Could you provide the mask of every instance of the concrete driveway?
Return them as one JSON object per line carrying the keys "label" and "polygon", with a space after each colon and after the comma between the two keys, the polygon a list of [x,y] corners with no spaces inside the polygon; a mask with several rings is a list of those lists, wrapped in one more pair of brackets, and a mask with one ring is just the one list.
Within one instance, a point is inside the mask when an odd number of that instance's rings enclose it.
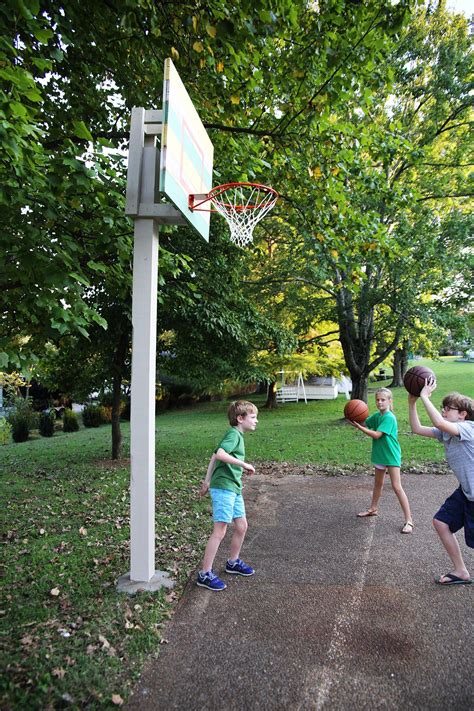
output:
{"label": "concrete driveway", "polygon": [[[249,529],[241,556],[257,570],[251,579],[222,574],[229,587],[220,593],[199,589],[191,579],[165,634],[167,643],[160,646],[158,658],[150,659],[127,707],[134,710],[213,709],[323,709],[339,711],[358,709],[457,709],[474,709],[474,585],[442,587],[433,583],[434,576],[450,571],[450,563],[431,524],[432,515],[457,485],[454,476],[406,475],[402,478],[415,519],[413,535],[400,535],[403,515],[387,480],[378,516],[361,520],[354,515],[368,505],[373,481],[369,476],[298,476],[276,477],[256,475],[248,478],[245,492]],[[228,538],[221,546],[214,570],[222,573],[228,550]],[[474,554],[459,537],[466,563],[474,577]]]}

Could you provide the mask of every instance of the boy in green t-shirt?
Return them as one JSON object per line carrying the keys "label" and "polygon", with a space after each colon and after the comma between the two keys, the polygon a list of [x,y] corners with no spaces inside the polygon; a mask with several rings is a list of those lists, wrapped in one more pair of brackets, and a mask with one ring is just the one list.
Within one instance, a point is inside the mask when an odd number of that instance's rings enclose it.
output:
{"label": "boy in green t-shirt", "polygon": [[396,418],[392,411],[392,392],[387,388],[379,388],[375,394],[376,404],[378,411],[366,419],[365,426],[354,421],[350,423],[372,439],[372,453],[371,460],[374,466],[374,483],[371,503],[369,509],[358,514],[359,517],[377,516],[377,508],[381,495],[386,471],[388,471],[393,489],[398,499],[405,517],[405,522],[400,533],[409,534],[413,531],[413,522],[408,499],[402,486],[400,477],[401,455],[401,449],[398,440],[398,427]]}
{"label": "boy in green t-shirt", "polygon": [[222,440],[212,455],[205,478],[202,483],[200,491],[201,496],[210,491],[212,502],[214,527],[206,547],[202,567],[197,577],[197,585],[215,591],[223,590],[227,586],[211,569],[220,544],[225,536],[228,524],[233,522],[234,527],[230,549],[230,557],[227,562],[225,572],[245,576],[253,575],[255,571],[238,557],[240,552],[248,526],[242,494],[242,478],[243,470],[253,474],[255,470],[252,465],[245,462],[244,433],[255,430],[258,423],[258,410],[253,403],[246,401],[235,401],[228,407],[228,416],[231,427],[225,434]]}

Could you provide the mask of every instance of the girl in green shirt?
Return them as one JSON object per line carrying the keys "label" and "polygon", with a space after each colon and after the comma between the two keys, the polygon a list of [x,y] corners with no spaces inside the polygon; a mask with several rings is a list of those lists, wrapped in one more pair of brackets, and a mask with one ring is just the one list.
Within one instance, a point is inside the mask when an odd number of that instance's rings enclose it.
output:
{"label": "girl in green shirt", "polygon": [[401,483],[400,471],[401,461],[401,449],[398,440],[398,428],[396,418],[392,411],[392,392],[387,388],[380,388],[374,393],[378,412],[368,417],[364,426],[352,420],[352,425],[367,435],[372,438],[372,453],[371,460],[374,466],[375,476],[371,504],[367,510],[359,513],[359,517],[375,516],[378,512],[378,504],[381,496],[386,470],[390,476],[392,487],[400,503],[405,518],[405,522],[400,533],[411,534],[414,526],[408,500]]}

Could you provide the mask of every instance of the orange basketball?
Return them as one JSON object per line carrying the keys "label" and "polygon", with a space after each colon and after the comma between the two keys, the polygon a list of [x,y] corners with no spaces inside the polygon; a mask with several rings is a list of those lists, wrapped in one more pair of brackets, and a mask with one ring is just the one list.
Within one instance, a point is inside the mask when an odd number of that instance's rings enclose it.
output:
{"label": "orange basketball", "polygon": [[364,401],[357,399],[352,399],[348,402],[347,402],[344,408],[344,415],[346,419],[360,423],[364,422],[369,415],[369,410],[367,405]]}

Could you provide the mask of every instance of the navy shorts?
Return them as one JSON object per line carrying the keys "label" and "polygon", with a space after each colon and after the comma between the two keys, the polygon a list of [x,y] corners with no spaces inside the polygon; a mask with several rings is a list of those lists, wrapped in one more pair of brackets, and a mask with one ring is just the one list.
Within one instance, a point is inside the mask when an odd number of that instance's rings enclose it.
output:
{"label": "navy shorts", "polygon": [[468,547],[474,548],[474,501],[470,501],[465,495],[460,486],[444,503],[433,518],[447,524],[451,532],[454,533],[464,527],[465,540]]}

